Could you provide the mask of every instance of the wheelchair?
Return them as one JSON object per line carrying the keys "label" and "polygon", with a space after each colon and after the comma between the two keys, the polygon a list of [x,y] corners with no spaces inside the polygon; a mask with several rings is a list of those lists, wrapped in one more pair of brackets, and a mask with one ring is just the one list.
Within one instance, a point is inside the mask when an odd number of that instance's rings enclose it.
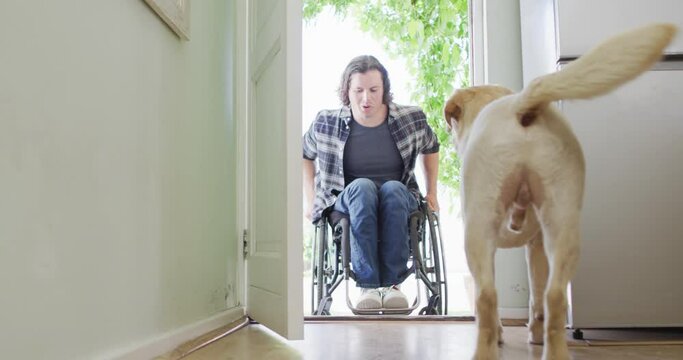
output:
{"label": "wheelchair", "polygon": [[426,305],[419,310],[419,315],[447,315],[447,288],[446,273],[438,214],[430,210],[424,198],[420,198],[417,210],[410,215],[408,220],[410,243],[407,278],[414,274],[417,286],[416,298],[408,308],[400,309],[359,309],[354,307],[349,297],[349,280],[355,281],[356,277],[351,267],[349,235],[350,237],[349,216],[329,208],[324,211],[321,218],[314,224],[315,228],[312,247],[313,257],[311,264],[312,284],[311,307],[313,315],[331,315],[332,295],[343,281],[345,284],[347,305],[355,315],[411,314],[422,302],[422,295],[427,299]]}

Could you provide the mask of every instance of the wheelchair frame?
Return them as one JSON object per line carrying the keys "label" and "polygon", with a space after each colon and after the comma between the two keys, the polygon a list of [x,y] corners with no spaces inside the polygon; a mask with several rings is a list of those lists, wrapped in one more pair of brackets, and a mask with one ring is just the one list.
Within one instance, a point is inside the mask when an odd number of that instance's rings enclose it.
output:
{"label": "wheelchair frame", "polygon": [[349,295],[349,280],[356,278],[351,266],[349,235],[350,237],[349,220],[345,215],[327,210],[323,214],[322,218],[315,224],[315,234],[312,240],[313,259],[311,265],[312,280],[311,285],[311,306],[313,315],[330,315],[333,293],[344,280],[346,292],[346,304],[355,315],[402,314],[411,314],[422,301],[422,291],[428,300],[426,305],[419,311],[419,315],[447,315],[447,290],[446,273],[438,214],[430,210],[424,199],[420,199],[418,210],[412,213],[408,220],[411,252],[406,280],[412,274],[416,277],[417,295],[410,307],[401,309],[357,309],[352,305]]}

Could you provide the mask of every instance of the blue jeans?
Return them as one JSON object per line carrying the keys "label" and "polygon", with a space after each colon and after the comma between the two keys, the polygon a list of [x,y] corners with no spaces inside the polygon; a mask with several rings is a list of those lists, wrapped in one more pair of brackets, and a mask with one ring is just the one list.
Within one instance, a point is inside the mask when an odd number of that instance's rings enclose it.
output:
{"label": "blue jeans", "polygon": [[410,254],[408,226],[408,219],[410,214],[418,208],[418,202],[405,185],[397,181],[388,181],[378,188],[373,181],[365,178],[359,178],[350,183],[339,195],[334,207],[335,210],[349,215],[351,233],[350,240],[351,260],[356,279],[357,286],[364,288],[375,288],[389,286],[401,283],[408,274],[407,263]]}

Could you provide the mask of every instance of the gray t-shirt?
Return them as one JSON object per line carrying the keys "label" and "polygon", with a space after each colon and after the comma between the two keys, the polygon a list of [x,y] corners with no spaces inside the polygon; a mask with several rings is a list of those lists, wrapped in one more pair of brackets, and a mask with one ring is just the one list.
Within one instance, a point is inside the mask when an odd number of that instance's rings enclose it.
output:
{"label": "gray t-shirt", "polygon": [[349,122],[350,132],[344,148],[344,156],[343,160],[345,183],[346,185],[358,178],[367,178],[373,181],[379,187],[387,181],[392,180],[400,181],[403,171],[403,161],[399,151],[393,139],[386,121],[375,127],[365,127],[353,120]]}

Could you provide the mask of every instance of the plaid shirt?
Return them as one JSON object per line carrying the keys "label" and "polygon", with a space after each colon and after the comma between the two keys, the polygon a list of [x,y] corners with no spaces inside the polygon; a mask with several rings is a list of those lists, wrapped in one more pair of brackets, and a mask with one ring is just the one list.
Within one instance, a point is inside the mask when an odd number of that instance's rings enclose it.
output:
{"label": "plaid shirt", "polygon": [[[323,210],[334,204],[337,196],[344,188],[344,176],[343,161],[344,147],[349,136],[349,123],[352,118],[350,109],[346,106],[336,110],[324,110],[318,113],[317,117],[303,137],[303,158],[316,161],[316,171],[315,180],[316,196],[312,213],[312,218],[314,222],[320,218]],[[419,194],[419,189],[414,174],[414,170],[418,154],[427,154],[439,152],[439,143],[434,133],[427,123],[425,114],[419,107],[398,105],[391,103],[389,107],[388,127],[400,153],[403,161],[403,172],[401,180],[415,195]]]}

